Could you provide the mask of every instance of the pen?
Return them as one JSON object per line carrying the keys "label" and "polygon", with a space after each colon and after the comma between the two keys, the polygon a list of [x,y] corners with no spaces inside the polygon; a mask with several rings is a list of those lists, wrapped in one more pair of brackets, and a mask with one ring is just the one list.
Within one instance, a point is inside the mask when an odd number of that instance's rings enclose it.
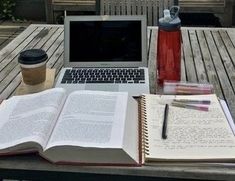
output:
{"label": "pen", "polygon": [[173,102],[183,103],[188,104],[199,104],[208,105],[212,102],[209,100],[198,100],[184,99],[173,99]]}
{"label": "pen", "polygon": [[169,108],[169,105],[167,104],[165,105],[164,114],[163,122],[162,131],[162,139],[166,139],[167,137],[166,131],[167,127],[167,120]]}
{"label": "pen", "polygon": [[202,106],[194,105],[186,104],[178,102],[172,102],[172,104],[170,105],[177,107],[189,109],[192,109],[200,111],[209,111],[209,108],[206,106]]}
{"label": "pen", "polygon": [[190,87],[176,86],[175,89],[176,93],[178,91],[184,91],[190,93],[199,93],[197,92],[201,93],[199,92],[206,93],[212,93],[212,89],[206,88],[200,88],[194,87]]}

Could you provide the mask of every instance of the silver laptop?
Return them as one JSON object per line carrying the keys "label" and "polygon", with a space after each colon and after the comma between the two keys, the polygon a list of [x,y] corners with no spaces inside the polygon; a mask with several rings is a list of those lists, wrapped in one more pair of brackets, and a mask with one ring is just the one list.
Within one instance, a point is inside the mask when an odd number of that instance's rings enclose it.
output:
{"label": "silver laptop", "polygon": [[76,90],[92,90],[115,91],[126,91],[130,93],[130,95],[138,95],[144,93],[149,93],[149,79],[147,65],[147,37],[146,33],[147,29],[145,16],[68,16],[65,18],[64,33],[65,40],[64,49],[64,58],[65,68],[62,69],[56,84],[56,87],[63,87],[69,92]]}

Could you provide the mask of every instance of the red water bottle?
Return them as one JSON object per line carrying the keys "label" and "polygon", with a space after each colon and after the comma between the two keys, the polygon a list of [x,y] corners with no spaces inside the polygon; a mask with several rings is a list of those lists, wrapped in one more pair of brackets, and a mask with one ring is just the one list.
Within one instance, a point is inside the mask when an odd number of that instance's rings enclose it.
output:
{"label": "red water bottle", "polygon": [[178,6],[174,6],[169,10],[164,10],[164,17],[159,19],[158,39],[157,50],[157,79],[159,84],[162,85],[164,81],[164,80],[168,80],[179,81],[181,76],[181,25],[181,21],[178,16],[179,8]]}

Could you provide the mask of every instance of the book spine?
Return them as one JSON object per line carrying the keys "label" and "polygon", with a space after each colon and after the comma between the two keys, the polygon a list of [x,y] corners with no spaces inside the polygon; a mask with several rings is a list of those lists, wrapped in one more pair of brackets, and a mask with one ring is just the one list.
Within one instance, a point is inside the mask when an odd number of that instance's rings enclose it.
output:
{"label": "book spine", "polygon": [[142,133],[142,153],[145,155],[143,156],[149,155],[149,150],[148,135],[148,128],[147,121],[146,106],[146,97],[144,96],[142,96],[141,100],[140,104],[141,102],[141,119],[142,131],[141,135]]}

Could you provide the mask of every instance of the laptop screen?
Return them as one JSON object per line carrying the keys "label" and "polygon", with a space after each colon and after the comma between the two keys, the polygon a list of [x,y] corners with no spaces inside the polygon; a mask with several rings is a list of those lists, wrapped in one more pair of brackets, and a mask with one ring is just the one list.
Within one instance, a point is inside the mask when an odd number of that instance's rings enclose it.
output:
{"label": "laptop screen", "polygon": [[119,16],[115,15],[115,16],[65,16],[64,33],[64,66],[67,67],[147,67],[147,35],[146,16],[132,15]]}
{"label": "laptop screen", "polygon": [[141,21],[134,20],[116,21],[101,21],[70,21],[70,30],[69,55],[70,62],[106,62],[110,61],[115,62],[124,62],[128,61],[135,62],[141,62],[142,54],[141,47],[142,49]]}

